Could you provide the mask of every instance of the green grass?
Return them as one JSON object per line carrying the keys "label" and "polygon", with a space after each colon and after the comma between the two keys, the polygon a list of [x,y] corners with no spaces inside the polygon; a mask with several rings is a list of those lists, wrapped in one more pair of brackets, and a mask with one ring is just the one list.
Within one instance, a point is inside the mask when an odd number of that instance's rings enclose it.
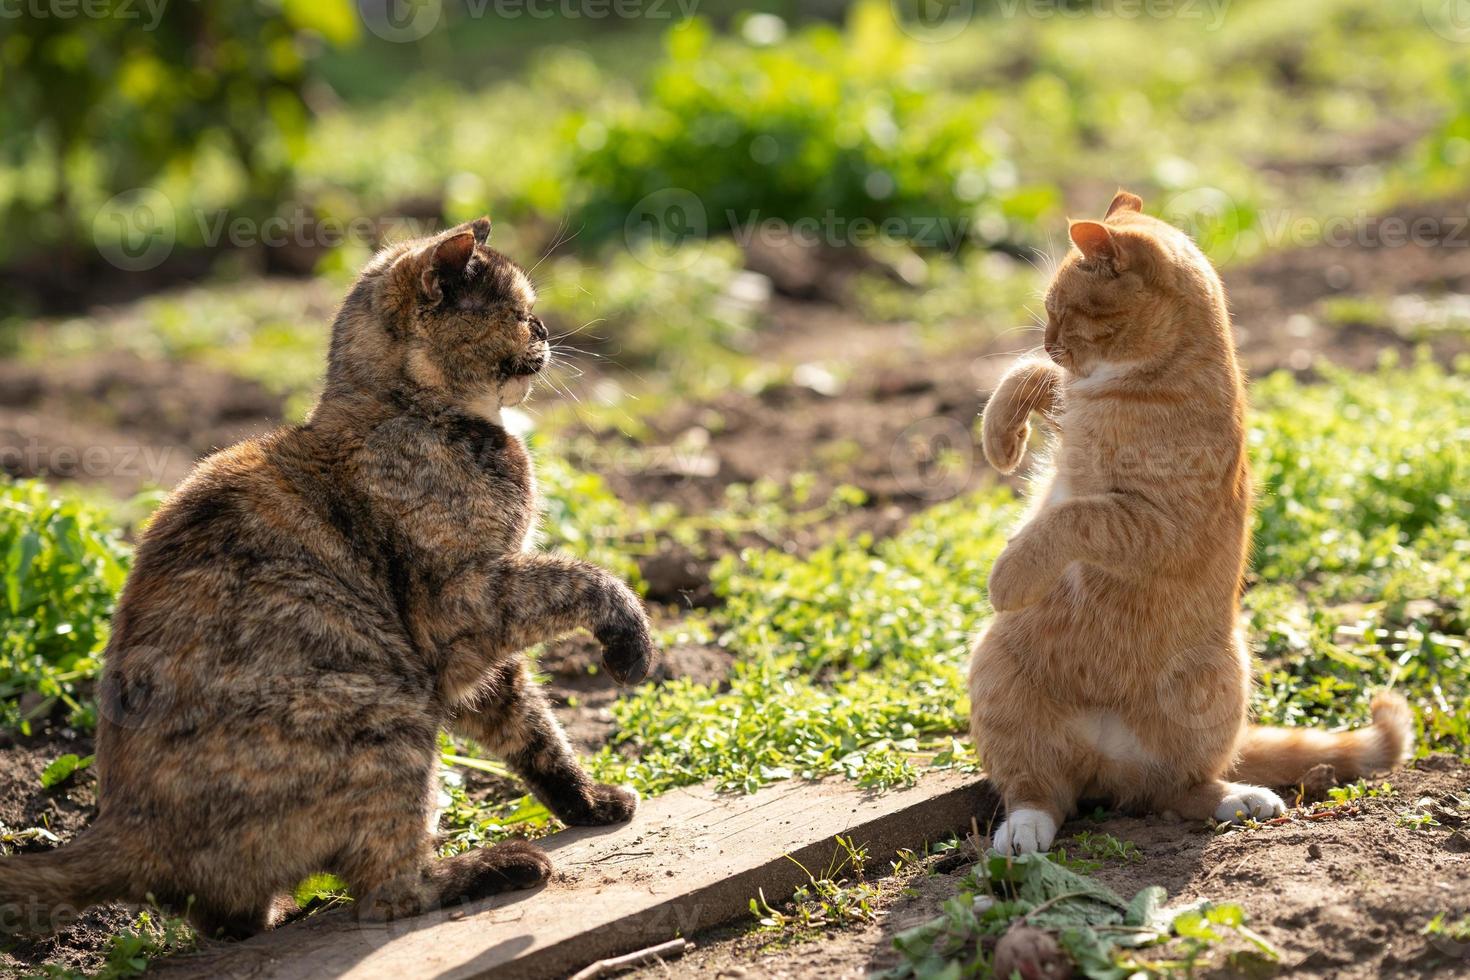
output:
{"label": "green grass", "polygon": [[[889,540],[840,538],[802,558],[774,549],[753,549],[721,561],[712,578],[724,602],[705,627],[737,656],[727,685],[704,685],[678,679],[617,701],[618,740],[594,760],[600,773],[654,792],[705,780],[745,790],[785,777],[842,774],[874,787],[912,781],[927,765],[968,762],[953,740],[965,730],[964,668],[971,635],[988,614],[983,583],[1020,506],[1005,490],[990,490],[933,507]],[[1279,375],[1259,384],[1250,443],[1263,490],[1257,520],[1256,583],[1246,597],[1251,641],[1263,664],[1257,707],[1266,722],[1333,725],[1364,720],[1369,691],[1392,683],[1412,699],[1425,727],[1422,749],[1469,753],[1470,662],[1463,609],[1470,561],[1469,440],[1453,429],[1470,394],[1465,378],[1424,364],[1365,375],[1335,374],[1322,384],[1304,386]],[[39,485],[11,485],[0,509],[0,552],[10,564],[5,666],[6,723],[19,723],[19,698],[28,691],[64,702],[78,721],[90,716],[77,686],[93,676],[127,555],[97,510],[52,500]],[[549,457],[541,461],[550,503],[547,544],[587,554],[632,575],[622,550],[641,516],[623,507],[600,480]],[[666,512],[649,534],[678,533],[678,516]]]}
{"label": "green grass", "polygon": [[[1250,439],[1263,492],[1257,519],[1256,587],[1247,595],[1251,643],[1262,659],[1263,677],[1255,705],[1268,723],[1323,725],[1364,721],[1370,691],[1392,683],[1412,700],[1424,724],[1420,750],[1470,754],[1470,664],[1462,610],[1467,578],[1470,456],[1454,407],[1470,403],[1470,387],[1463,378],[1427,364],[1364,375],[1334,374],[1325,384],[1304,386],[1281,374],[1261,384]],[[612,747],[597,758],[599,770],[653,792],[704,780],[746,789],[791,775],[844,774],[870,786],[907,782],[936,758],[943,765],[966,759],[950,740],[965,730],[964,668],[971,635],[988,613],[983,583],[1019,510],[1007,491],[995,489],[943,504],[921,514],[906,531],[885,541],[839,540],[803,559],[774,550],[747,552],[718,566],[714,581],[726,604],[713,615],[721,641],[738,656],[727,688],[676,681],[637,692],[615,704],[620,744],[637,749],[632,761]],[[1336,635],[1342,622],[1366,615],[1373,624],[1401,624],[1414,599],[1435,609],[1397,631],[1375,627],[1355,640]]]}

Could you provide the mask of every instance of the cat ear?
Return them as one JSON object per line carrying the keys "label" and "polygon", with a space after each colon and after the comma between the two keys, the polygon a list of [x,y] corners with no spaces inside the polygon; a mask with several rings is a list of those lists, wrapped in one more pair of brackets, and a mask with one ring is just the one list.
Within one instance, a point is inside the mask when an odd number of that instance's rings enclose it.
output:
{"label": "cat ear", "polygon": [[469,231],[473,233],[475,244],[486,245],[492,228],[491,218],[487,215],[459,225],[454,228],[454,232]]}
{"label": "cat ear", "polygon": [[1116,213],[1124,211],[1142,212],[1144,203],[1140,197],[1125,190],[1120,189],[1111,204],[1104,219],[1110,218]]}
{"label": "cat ear", "polygon": [[420,272],[420,286],[425,295],[435,302],[443,297],[442,281],[462,277],[474,254],[476,239],[473,230],[465,230],[453,234],[440,240],[427,251]]}
{"label": "cat ear", "polygon": [[1106,260],[1111,261],[1117,259],[1118,251],[1112,231],[1104,224],[1093,221],[1076,221],[1071,223],[1069,233],[1072,242],[1082,253],[1085,258],[1090,261]]}

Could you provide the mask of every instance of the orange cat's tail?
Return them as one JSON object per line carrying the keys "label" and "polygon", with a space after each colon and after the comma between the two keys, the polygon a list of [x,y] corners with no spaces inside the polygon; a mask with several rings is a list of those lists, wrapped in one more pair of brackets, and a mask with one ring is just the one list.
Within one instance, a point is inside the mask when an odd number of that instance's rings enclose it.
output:
{"label": "orange cat's tail", "polygon": [[1414,743],[1413,716],[1408,703],[1398,694],[1384,692],[1375,696],[1371,704],[1373,723],[1368,727],[1342,732],[1326,732],[1309,729],[1250,726],[1244,731],[1238,749],[1237,760],[1229,778],[1236,781],[1268,786],[1285,786],[1298,782],[1313,767],[1324,763],[1333,766],[1338,781],[1349,781],[1396,767],[1407,760]]}

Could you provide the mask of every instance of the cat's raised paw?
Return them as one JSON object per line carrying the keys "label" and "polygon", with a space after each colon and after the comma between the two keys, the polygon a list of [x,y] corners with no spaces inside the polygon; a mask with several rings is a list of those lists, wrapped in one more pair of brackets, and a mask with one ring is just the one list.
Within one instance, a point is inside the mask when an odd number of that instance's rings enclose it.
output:
{"label": "cat's raised paw", "polygon": [[640,683],[647,677],[657,658],[657,650],[646,627],[640,626],[599,635],[603,647],[603,664],[618,684],[626,686]]}
{"label": "cat's raised paw", "polygon": [[1215,820],[1222,822],[1242,822],[1247,819],[1256,820],[1270,819],[1279,816],[1285,812],[1286,807],[1283,800],[1272,791],[1261,787],[1247,786],[1235,786],[1221,801],[1214,813]]}
{"label": "cat's raised paw", "polygon": [[1004,474],[1010,474],[1019,466],[1029,441],[1030,427],[1028,423],[1024,423],[1019,427],[1006,430],[995,426],[984,426],[982,433],[982,447],[985,457],[995,469]]}
{"label": "cat's raised paw", "polygon": [[1020,808],[1010,812],[993,837],[991,850],[1001,855],[1018,855],[1049,850],[1057,832],[1058,826],[1054,818],[1043,810]]}

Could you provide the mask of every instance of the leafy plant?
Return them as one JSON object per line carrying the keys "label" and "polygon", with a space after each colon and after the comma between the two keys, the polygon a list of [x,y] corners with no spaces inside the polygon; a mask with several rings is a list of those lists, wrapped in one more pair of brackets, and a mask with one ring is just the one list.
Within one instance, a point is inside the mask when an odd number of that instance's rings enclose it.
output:
{"label": "leafy plant", "polygon": [[1103,884],[1061,866],[1040,853],[1011,858],[992,856],[983,859],[966,879],[959,895],[945,902],[941,916],[898,934],[893,941],[904,962],[884,975],[889,980],[907,978],[980,977],[1004,970],[1000,960],[1015,960],[1014,946],[1023,946],[1032,957],[1038,947],[1048,955],[1066,957],[1083,976],[1107,980],[1138,973],[1169,973],[1176,964],[1140,958],[1133,950],[1181,939],[1184,969],[1192,970],[1231,936],[1245,941],[1255,954],[1274,960],[1278,955],[1262,938],[1247,928],[1239,906],[1204,902],[1182,908],[1164,909],[1165,891],[1150,885],[1127,902]]}
{"label": "leafy plant", "polygon": [[829,865],[819,878],[793,858],[789,858],[807,877],[807,883],[797,888],[790,901],[781,908],[772,907],[767,901],[763,891],[750,901],[750,909],[762,928],[799,938],[809,936],[824,929],[874,921],[877,916],[872,903],[878,896],[878,888],[862,880],[868,856],[866,846],[856,845],[851,838],[835,837],[837,848]]}
{"label": "leafy plant", "polygon": [[0,566],[3,570],[4,594],[0,603],[0,724],[29,732],[31,720],[47,715],[56,702],[67,708],[74,723],[90,724],[94,710],[86,703],[81,689],[98,671],[100,654],[106,643],[114,600],[126,574],[130,553],[99,509],[73,500],[58,499],[43,485],[33,482],[0,483]]}
{"label": "leafy plant", "polygon": [[652,79],[650,97],[607,122],[582,120],[577,124],[583,150],[573,164],[590,235],[622,232],[647,216],[655,240],[702,237],[704,229],[745,231],[765,220],[830,222],[832,244],[849,244],[859,218],[875,226],[891,220],[909,230],[899,238],[920,239],[918,220],[946,219],[964,226],[980,201],[1011,203],[1011,191],[988,182],[985,176],[1004,164],[1004,152],[986,132],[996,101],[990,93],[936,88],[921,68],[927,51],[900,30],[886,4],[867,2],[853,6],[845,33],[826,26],[811,26],[777,47],[716,38],[702,20],[685,23],[669,32],[667,60]]}
{"label": "leafy plant", "polygon": [[1089,874],[1100,868],[1108,861],[1125,862],[1129,863],[1141,861],[1142,857],[1136,845],[1130,841],[1123,841],[1110,834],[1084,831],[1075,835],[1066,847],[1056,847],[1049,856],[1057,863],[1080,874]]}
{"label": "leafy plant", "polygon": [[41,786],[46,789],[50,789],[61,784],[78,772],[89,768],[95,761],[95,755],[81,757],[73,753],[68,753],[61,756],[46,766],[41,775],[40,780]]}
{"label": "leafy plant", "polygon": [[146,973],[150,960],[191,949],[196,945],[197,936],[185,920],[152,909],[139,912],[131,925],[109,938],[103,966],[94,972],[84,973],[52,964],[43,964],[33,976],[50,980],[128,980]]}

